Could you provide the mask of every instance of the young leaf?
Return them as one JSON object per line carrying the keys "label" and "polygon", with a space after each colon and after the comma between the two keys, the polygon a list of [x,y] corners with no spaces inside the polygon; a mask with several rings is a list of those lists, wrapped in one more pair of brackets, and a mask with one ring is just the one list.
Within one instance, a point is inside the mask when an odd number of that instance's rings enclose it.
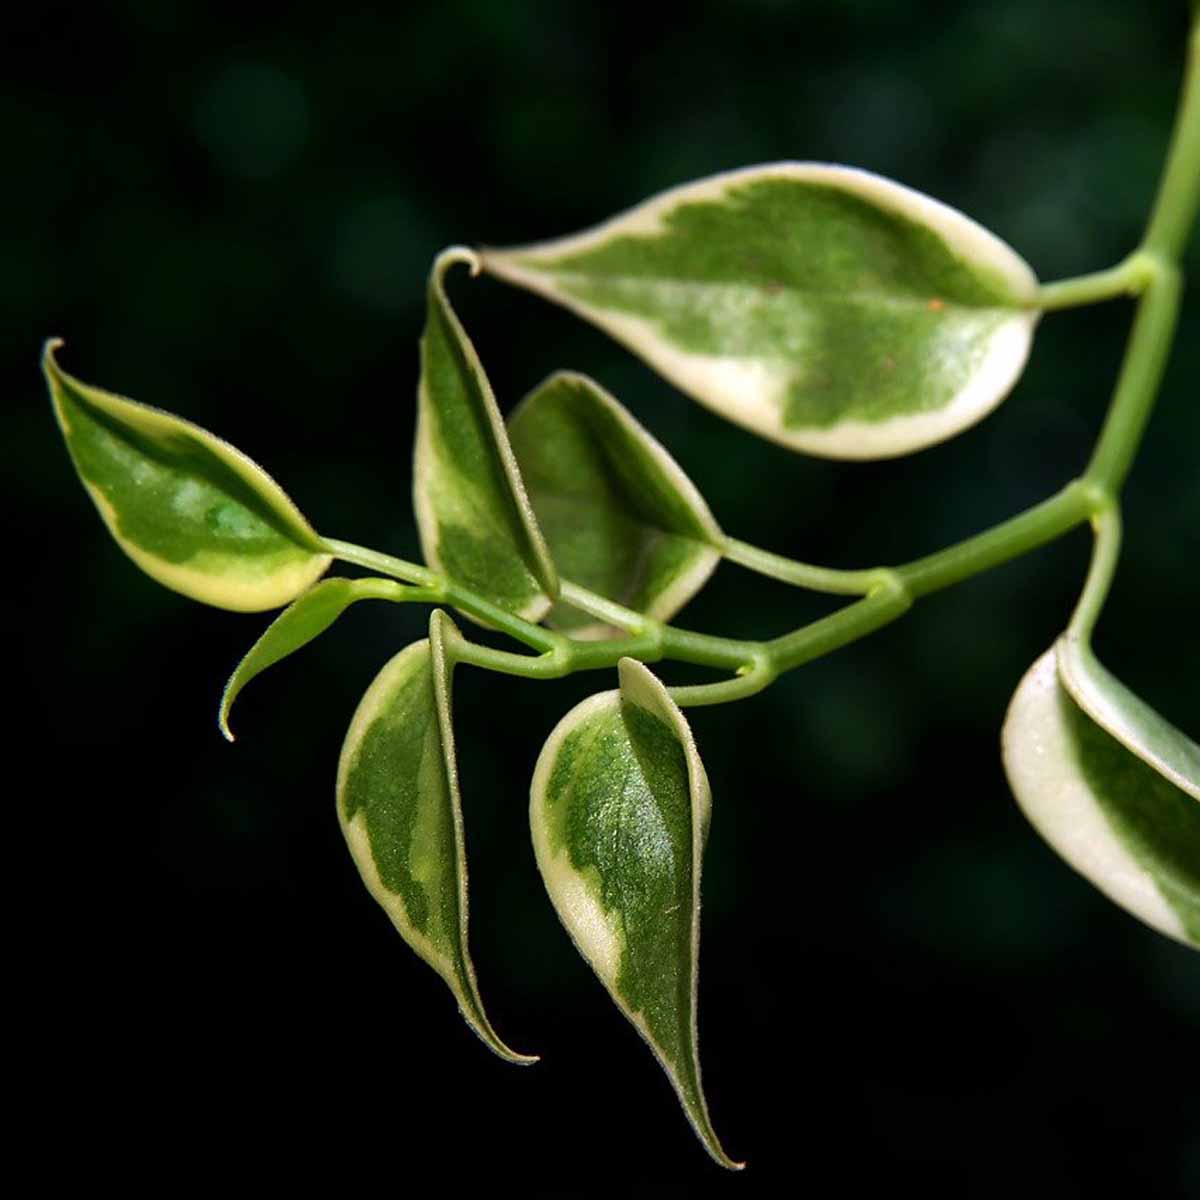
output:
{"label": "young leaf", "polygon": [[1058,669],[1062,682],[1076,703],[1091,719],[1125,747],[1194,799],[1200,800],[1200,746],[1168,722],[1111,674],[1095,657],[1086,641],[1068,634],[1061,637],[1056,645]]}
{"label": "young leaf", "polygon": [[1008,393],[1025,365],[1036,320],[1034,273],[1010,248],[964,215],[911,189],[861,170],[813,163],[778,163],[725,173],[668,191],[590,231],[534,246],[481,252],[484,270],[564,305],[605,330],[690,395],[727,418],[790,448],[832,458],[867,459],[901,455],[946,439],[981,419]]}
{"label": "young leaf", "polygon": [[59,368],[54,353],[62,341],[47,341],[42,363],[55,413],[77,472],[118,545],[144,571],[165,586],[204,603],[237,611],[258,611],[284,606],[314,583],[327,568],[332,556],[289,498],[263,470],[235,448],[188,421],[82,383]]}
{"label": "young leaf", "polygon": [[1040,657],[1020,684],[1009,709],[1002,737],[1005,770],[1017,801],[1038,832],[1070,864],[1118,904],[1154,928],[1193,947],[1200,947],[1200,805],[1125,747],[1083,712],[1060,682],[1054,649]]}
{"label": "young leaf", "polygon": [[527,620],[540,620],[558,594],[557,575],[528,500],[491,387],[473,347],[445,295],[444,276],[449,267],[462,261],[477,270],[475,256],[468,251],[452,248],[438,256],[429,279],[427,323],[421,341],[421,368],[414,470],[414,505],[423,552],[429,565]]}
{"label": "young leaf", "polygon": [[[668,620],[700,589],[717,564],[725,538],[700,494],[664,448],[610,395],[586,376],[562,371],[548,378],[524,400],[509,419],[509,434],[532,503],[559,568],[574,581],[618,603],[659,620]],[[553,609],[549,624],[578,637],[608,636],[610,627],[561,603]]]}
{"label": "young leaf", "polygon": [[566,715],[552,733],[538,760],[531,790],[531,828],[537,863],[553,904],[580,952],[663,1066],[697,1134],[714,1160],[729,1168],[741,1167],[726,1156],[711,1126],[701,1085],[696,1019],[701,857],[708,826],[711,796],[705,772],[686,721],[662,685],[641,663],[625,658],[620,662],[620,691],[593,695]]}
{"label": "young leaf", "polygon": [[438,609],[431,616],[429,638],[404,648],[384,668],[364,695],[350,726],[338,766],[337,812],[348,846],[369,892],[383,907],[401,936],[449,985],[469,1026],[498,1056],[523,1065],[537,1060],[510,1050],[492,1029],[481,1002],[467,942],[467,870],[450,705],[452,664],[446,658],[445,639],[454,624]]}
{"label": "young leaf", "polygon": [[310,642],[331,626],[346,608],[358,600],[371,598],[402,599],[407,591],[404,586],[390,580],[373,578],[361,579],[334,578],[321,581],[300,596],[276,618],[241,661],[226,684],[219,711],[219,725],[225,737],[232,742],[234,738],[227,721],[234,701],[246,684],[265,670]]}

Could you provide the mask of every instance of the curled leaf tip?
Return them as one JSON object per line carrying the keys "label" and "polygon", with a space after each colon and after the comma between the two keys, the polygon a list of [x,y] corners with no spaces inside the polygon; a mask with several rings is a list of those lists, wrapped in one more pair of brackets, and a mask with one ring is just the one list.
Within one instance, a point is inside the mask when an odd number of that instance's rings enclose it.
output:
{"label": "curled leaf tip", "polygon": [[467,266],[472,277],[476,277],[482,273],[483,265],[480,256],[471,248],[460,245],[454,245],[444,249],[436,256],[433,267],[433,274],[440,281],[450,267],[461,263]]}

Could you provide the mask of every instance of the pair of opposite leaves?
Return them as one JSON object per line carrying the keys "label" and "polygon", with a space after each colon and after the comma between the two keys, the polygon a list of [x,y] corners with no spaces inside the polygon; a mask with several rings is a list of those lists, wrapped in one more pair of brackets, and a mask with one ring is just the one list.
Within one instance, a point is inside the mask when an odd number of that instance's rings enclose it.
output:
{"label": "pair of opposite leaves", "polygon": [[[558,601],[558,572],[633,609],[666,620],[700,588],[720,557],[725,540],[699,494],[667,454],[616,401],[581,375],[554,375],[513,414],[507,432],[483,370],[444,293],[443,273],[460,260],[558,300],[614,334],[673,381],[727,417],[799,450],[855,459],[903,453],[950,436],[984,415],[1008,392],[1025,363],[1037,315],[1035,277],[1008,248],[960,214],[898,185],[846,168],[789,164],[732,173],[672,191],[587,234],[519,252],[446,252],[433,269],[422,355],[414,497],[423,548],[430,564],[508,610],[586,638],[608,629]],[[411,590],[386,580],[317,580],[330,563],[328,549],[273,481],[237,451],[188,423],[79,384],[58,370],[49,346],[45,363],[58,415],[79,472],[120,545],[165,585],[221,607],[263,610],[299,597],[254,647],[229,683],[221,716],[246,680],[321,632],[357,598],[405,599]],[[672,856],[642,865],[697,884],[707,790],[682,716],[643,666],[623,664],[621,692],[595,698],[568,715],[541,755],[534,795],[539,862],[560,915],[598,973],[662,1059],[708,1148],[725,1163],[704,1115],[694,1043],[695,904],[680,906],[679,940],[629,906],[648,891],[621,876],[663,838],[631,836],[626,854],[610,860],[581,844],[566,859],[551,839],[553,780],[560,777],[581,814],[561,823],[582,837],[592,813],[628,829],[689,807],[691,866],[684,872]],[[1019,800],[1061,853],[1119,901],[1167,932],[1196,941],[1197,813],[1184,798],[1200,778],[1196,746],[1152,714],[1082,652],[1083,668],[1063,671],[1074,705],[1043,659],[1019,691],[1005,733],[1006,764]],[[429,639],[401,652],[369,690],[346,742],[339,810],[360,870],[411,944],[446,977],[475,1028],[504,1054],[482,1013],[465,944],[465,870],[448,713],[454,627],[436,613]],[[1127,851],[1119,868],[1136,867],[1140,892],[1168,898],[1157,908],[1111,882],[1114,857],[1080,855],[1076,842],[1102,836]],[[613,728],[592,738],[587,778],[555,764],[592,718]],[[636,747],[656,744],[642,715],[650,712],[679,748],[670,772]],[[1166,781],[1166,797],[1146,819],[1145,780],[1130,778],[1129,765],[1145,759]],[[652,952],[653,969],[631,965],[646,949],[637,930],[677,947],[675,974]],[[654,977],[673,980],[673,1001],[643,993]],[[655,801],[648,809],[620,791],[631,780]],[[661,801],[666,779],[691,805]],[[1059,725],[1066,731],[1048,748],[1036,739]],[[382,789],[367,783],[378,762]],[[1065,829],[1053,813],[1075,812]]]}

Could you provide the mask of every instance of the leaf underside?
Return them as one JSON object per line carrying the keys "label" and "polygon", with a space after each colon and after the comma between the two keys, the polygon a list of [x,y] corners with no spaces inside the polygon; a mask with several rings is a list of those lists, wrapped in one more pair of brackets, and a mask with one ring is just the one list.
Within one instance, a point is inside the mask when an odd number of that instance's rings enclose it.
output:
{"label": "leaf underside", "polygon": [[1025,365],[1035,322],[1036,278],[1012,249],[963,215],[912,190],[867,172],[821,164],[781,163],[727,173],[671,190],[588,232],[529,247],[481,252],[484,270],[562,304],[610,333],[688,394],[740,425],[797,450],[835,458],[867,459],[907,453],[950,437],[982,418],[1008,393]]}

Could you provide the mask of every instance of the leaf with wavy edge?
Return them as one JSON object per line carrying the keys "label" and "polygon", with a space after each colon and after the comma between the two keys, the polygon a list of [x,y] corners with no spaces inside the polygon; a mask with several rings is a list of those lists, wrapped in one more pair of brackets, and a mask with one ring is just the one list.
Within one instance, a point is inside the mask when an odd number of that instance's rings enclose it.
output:
{"label": "leaf with wavy edge", "polygon": [[696,1022],[701,862],[712,800],[707,778],[686,720],[661,683],[641,663],[623,658],[619,664],[620,690],[594,695],[569,712],[553,731],[538,759],[531,790],[531,829],[538,866],[556,910],[578,948],[617,1004],[663,1065],[689,1119],[709,1154],[723,1167],[741,1167],[725,1154],[711,1126],[701,1084]]}
{"label": "leaf with wavy edge", "polygon": [[1054,648],[1042,655],[1019,684],[1006,717],[1002,739],[1005,770],[1018,803],[1036,829],[1064,859],[1115,902],[1153,928],[1188,945],[1200,948],[1200,805],[1110,735],[1077,705],[1060,678]]}
{"label": "leaf with wavy edge", "polygon": [[1062,636],[1055,645],[1060,678],[1077,705],[1111,736],[1191,797],[1200,800],[1200,747],[1127,688],[1098,661],[1085,641],[1068,633]]}
{"label": "leaf with wavy edge", "polygon": [[337,786],[337,814],[348,846],[366,886],[407,944],[446,981],[470,1027],[498,1056],[520,1065],[537,1060],[510,1050],[496,1034],[485,1014],[468,948],[467,869],[451,713],[451,664],[444,643],[455,627],[445,614],[436,609],[431,616],[429,638],[406,647],[385,666],[364,696],[352,720],[340,757]]}
{"label": "leaf with wavy edge", "polygon": [[1008,394],[1026,362],[1034,328],[1037,281],[1027,264],[1004,243],[960,212],[904,186],[865,171],[825,164],[784,162],[733,171],[669,190],[584,233],[526,247],[480,251],[484,270],[565,306],[608,332],[683,390],[730,420],[795,450],[834,458],[867,459],[901,455],[944,440],[980,420]]}
{"label": "leaf with wavy edge", "polygon": [[[698,490],[670,455],[617,400],[587,376],[572,372],[555,372],[518,405],[509,420],[509,435],[532,503],[558,566],[569,579],[630,609],[664,621],[672,618],[705,583],[720,559],[725,538]],[[613,628],[561,603],[552,610],[548,624],[579,638],[610,636]]]}
{"label": "leaf with wavy edge", "polygon": [[443,278],[450,266],[462,262],[478,272],[477,258],[470,251],[452,247],[438,256],[429,278],[427,320],[422,339],[413,489],[414,506],[423,554],[432,567],[527,620],[540,621],[558,595],[558,577],[528,499],[491,386],[471,342],[447,299]]}
{"label": "leaf with wavy edge", "polygon": [[45,344],[43,366],[56,416],[78,474],[117,544],[142,570],[163,585],[198,601],[234,611],[259,611],[284,606],[312,585],[332,562],[326,546],[277,483],[253,461],[232,446],[189,421],[83,383],[59,368],[54,353],[63,343],[53,338]]}

